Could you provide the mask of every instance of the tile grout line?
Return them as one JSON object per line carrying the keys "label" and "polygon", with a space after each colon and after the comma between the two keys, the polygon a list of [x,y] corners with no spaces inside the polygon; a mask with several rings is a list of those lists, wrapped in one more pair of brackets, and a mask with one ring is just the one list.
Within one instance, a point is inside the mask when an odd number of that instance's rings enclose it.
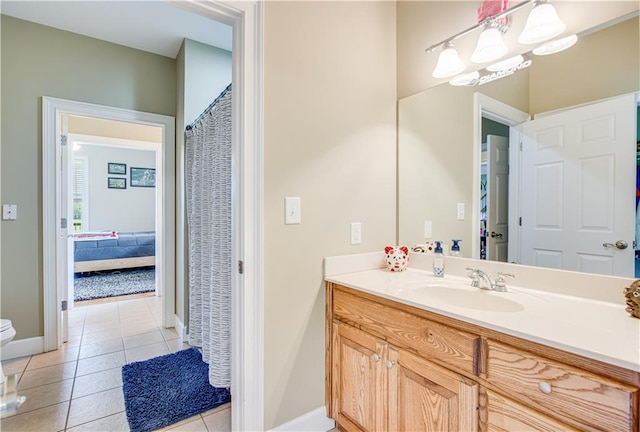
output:
{"label": "tile grout line", "polygon": [[80,334],[80,344],[78,348],[78,352],[76,358],[76,364],[74,372],[73,379],[72,387],[68,402],[67,413],[63,430],[66,431],[68,425],[70,414],[71,404],[73,400],[73,395],[75,390],[76,380],[79,364],[80,358],[80,354],[82,350],[82,345],[84,338],[84,332],[86,321],[86,311],[83,312],[82,326]]}

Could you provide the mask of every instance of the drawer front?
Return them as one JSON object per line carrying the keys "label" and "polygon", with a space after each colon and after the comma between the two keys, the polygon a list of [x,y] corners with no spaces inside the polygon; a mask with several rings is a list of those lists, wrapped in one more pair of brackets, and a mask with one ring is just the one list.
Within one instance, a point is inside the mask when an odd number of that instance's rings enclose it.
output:
{"label": "drawer front", "polygon": [[446,364],[459,370],[477,374],[477,362],[475,353],[479,351],[480,343],[479,337],[465,332],[459,331],[432,321],[340,290],[333,290],[333,313],[335,318],[362,328],[373,334],[385,339],[398,347],[412,349],[433,361]]}
{"label": "drawer front", "polygon": [[521,431],[554,432],[579,432],[579,430],[548,417],[509,399],[487,390],[487,432]]}
{"label": "drawer front", "polygon": [[638,418],[638,389],[570,366],[562,363],[489,340],[488,345],[487,378],[491,384],[501,389],[504,393],[529,404],[546,408],[549,412],[560,418],[567,416],[584,425],[587,430],[602,430],[633,431],[637,430]]}

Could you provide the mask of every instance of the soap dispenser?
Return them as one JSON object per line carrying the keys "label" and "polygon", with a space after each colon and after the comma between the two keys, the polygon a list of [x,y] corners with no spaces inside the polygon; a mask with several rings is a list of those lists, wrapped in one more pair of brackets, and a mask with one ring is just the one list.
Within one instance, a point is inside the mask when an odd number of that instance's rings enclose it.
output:
{"label": "soap dispenser", "polygon": [[461,254],[459,242],[463,241],[462,240],[454,239],[452,241],[453,243],[451,247],[450,254],[451,256],[462,257],[462,252]]}
{"label": "soap dispenser", "polygon": [[442,241],[436,241],[436,246],[434,250],[433,265],[433,272],[434,276],[439,277],[444,277],[444,255],[443,250],[441,245]]}

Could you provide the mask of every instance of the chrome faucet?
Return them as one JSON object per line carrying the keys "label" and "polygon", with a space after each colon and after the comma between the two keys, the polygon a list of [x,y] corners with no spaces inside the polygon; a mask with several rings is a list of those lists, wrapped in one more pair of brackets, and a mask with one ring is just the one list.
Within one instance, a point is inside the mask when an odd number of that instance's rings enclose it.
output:
{"label": "chrome faucet", "polygon": [[471,272],[468,276],[472,279],[471,284],[472,287],[500,292],[507,292],[505,277],[515,277],[515,275],[508,273],[498,272],[495,284],[491,279],[489,274],[480,269],[466,268]]}

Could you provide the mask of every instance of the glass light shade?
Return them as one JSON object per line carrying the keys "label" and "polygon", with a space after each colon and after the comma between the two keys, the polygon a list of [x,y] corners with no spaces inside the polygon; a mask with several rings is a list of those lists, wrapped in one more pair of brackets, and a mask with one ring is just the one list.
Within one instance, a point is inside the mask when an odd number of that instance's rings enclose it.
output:
{"label": "glass light shade", "polygon": [[478,71],[475,71],[470,73],[459,75],[450,80],[449,83],[454,86],[460,86],[473,85],[477,79],[479,79],[480,75]]}
{"label": "glass light shade", "polygon": [[563,38],[546,43],[536,48],[531,51],[536,55],[548,55],[560,52],[571,47],[576,43],[578,39],[577,35],[572,35]]}
{"label": "glass light shade", "polygon": [[471,57],[471,61],[475,63],[484,63],[496,60],[502,57],[507,53],[508,49],[502,38],[501,32],[495,28],[486,28],[480,35],[476,48]]}
{"label": "glass light shade", "polygon": [[546,2],[535,6],[530,13],[527,19],[525,27],[521,34],[519,35],[518,42],[522,44],[532,44],[542,42],[557,36],[565,30],[565,24],[560,20],[554,7]]}
{"label": "glass light shade", "polygon": [[521,55],[516,55],[518,56],[511,57],[502,61],[493,64],[486,67],[487,71],[494,72],[506,69],[520,65],[524,61],[524,57]]}
{"label": "glass light shade", "polygon": [[433,78],[447,78],[458,74],[464,70],[465,66],[456,50],[451,46],[445,46],[445,47],[438,57],[437,65],[432,74]]}

